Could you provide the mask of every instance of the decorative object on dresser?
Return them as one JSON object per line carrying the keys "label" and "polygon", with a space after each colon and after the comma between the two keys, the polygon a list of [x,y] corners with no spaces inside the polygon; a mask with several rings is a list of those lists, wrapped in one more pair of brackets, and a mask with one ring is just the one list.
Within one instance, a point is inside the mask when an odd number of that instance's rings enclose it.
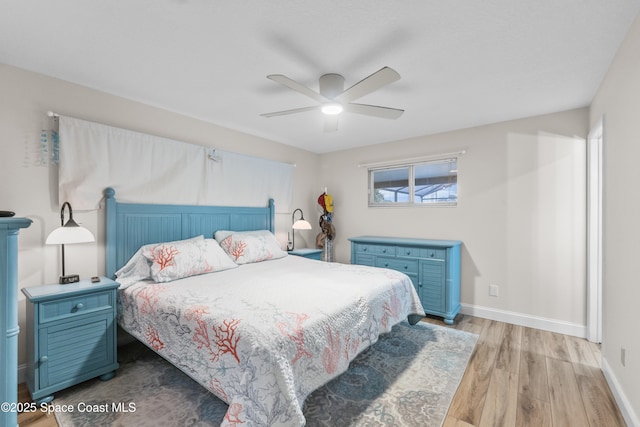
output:
{"label": "decorative object on dresser", "polygon": [[411,279],[418,293],[426,313],[443,317],[446,324],[453,324],[453,320],[460,310],[460,253],[462,242],[453,240],[441,240],[366,236],[350,238],[351,244],[351,263],[393,269],[407,274]]}
{"label": "decorative object on dresser", "polygon": [[[308,230],[312,228],[309,222],[304,219],[303,211],[299,207],[293,211],[292,216],[292,225],[291,240],[288,239],[287,248],[288,251],[291,251],[295,249],[295,230]],[[297,212],[300,212],[300,217],[297,221],[295,218]]]}
{"label": "decorative object on dresser", "polygon": [[298,249],[290,251],[289,252],[290,255],[294,255],[304,257],[310,259],[321,260],[322,250],[323,249],[315,249],[308,248],[304,249]]}
{"label": "decorative object on dresser", "polygon": [[[61,226],[52,231],[47,238],[46,244],[60,244],[62,252],[62,275],[59,280],[60,284],[74,283],[79,281],[79,275],[65,275],[65,244],[70,244],[90,242],[96,241],[93,234],[87,229],[79,225],[73,218],[73,213],[72,208],[69,202],[65,202],[62,206],[60,213],[61,221]],[[64,217],[64,211],[66,206],[69,210],[69,219],[65,224]]]}
{"label": "decorative object on dresser", "polygon": [[[0,300],[4,306],[0,313],[0,330],[2,334],[0,341],[0,403],[11,405],[17,404],[18,340],[19,329],[18,320],[18,236],[20,228],[28,228],[33,221],[27,218],[1,217],[0,222]],[[0,413],[0,426],[17,426],[17,410],[2,411]]]}
{"label": "decorative object on dresser", "polygon": [[34,401],[40,403],[51,401],[55,392],[95,377],[105,380],[112,379],[118,366],[117,358],[116,319],[116,290],[120,284],[105,277],[100,277],[98,282],[84,280],[68,285],[53,284],[23,288],[22,291],[28,299],[27,310],[27,348],[28,356],[26,378],[27,386]]}

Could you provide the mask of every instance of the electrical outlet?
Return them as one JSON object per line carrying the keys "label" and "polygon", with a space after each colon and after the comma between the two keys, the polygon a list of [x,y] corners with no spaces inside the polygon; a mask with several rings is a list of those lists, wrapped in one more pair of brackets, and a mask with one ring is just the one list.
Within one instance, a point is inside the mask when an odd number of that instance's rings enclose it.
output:
{"label": "electrical outlet", "polygon": [[491,284],[493,285],[489,285],[489,295],[491,296],[498,297],[499,289],[498,285],[497,285]]}
{"label": "electrical outlet", "polygon": [[625,348],[621,348],[621,356],[620,354],[621,359],[621,363],[624,368],[626,365],[626,350]]}

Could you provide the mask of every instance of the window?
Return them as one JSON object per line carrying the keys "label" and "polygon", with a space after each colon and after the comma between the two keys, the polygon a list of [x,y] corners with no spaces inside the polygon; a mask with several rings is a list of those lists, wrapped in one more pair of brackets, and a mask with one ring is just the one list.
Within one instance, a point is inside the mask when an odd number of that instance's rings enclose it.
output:
{"label": "window", "polygon": [[393,166],[369,168],[369,206],[412,205],[457,205],[457,157],[448,159]]}

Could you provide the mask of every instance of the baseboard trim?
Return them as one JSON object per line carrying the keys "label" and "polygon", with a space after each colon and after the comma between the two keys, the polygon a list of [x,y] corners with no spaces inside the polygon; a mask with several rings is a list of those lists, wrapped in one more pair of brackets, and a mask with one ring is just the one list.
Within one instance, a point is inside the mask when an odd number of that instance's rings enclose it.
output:
{"label": "baseboard trim", "polygon": [[467,304],[461,304],[461,313],[469,315],[513,324],[528,327],[574,336],[582,338],[586,338],[587,330],[586,325],[582,325],[564,321],[514,312],[491,308]]}
{"label": "baseboard trim", "polygon": [[17,377],[18,384],[24,383],[26,380],[26,372],[27,366],[26,364],[22,364],[18,366],[18,370]]}
{"label": "baseboard trim", "polygon": [[601,369],[618,405],[626,424],[630,427],[640,427],[640,420],[631,405],[605,357],[601,357]]}

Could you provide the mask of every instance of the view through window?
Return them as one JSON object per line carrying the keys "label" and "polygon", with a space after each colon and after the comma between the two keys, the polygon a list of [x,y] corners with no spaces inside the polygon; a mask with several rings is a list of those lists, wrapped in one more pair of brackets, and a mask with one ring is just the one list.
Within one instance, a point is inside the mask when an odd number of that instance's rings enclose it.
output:
{"label": "view through window", "polygon": [[369,205],[374,206],[405,205],[455,205],[457,201],[457,158],[448,159],[396,166],[369,169]]}

